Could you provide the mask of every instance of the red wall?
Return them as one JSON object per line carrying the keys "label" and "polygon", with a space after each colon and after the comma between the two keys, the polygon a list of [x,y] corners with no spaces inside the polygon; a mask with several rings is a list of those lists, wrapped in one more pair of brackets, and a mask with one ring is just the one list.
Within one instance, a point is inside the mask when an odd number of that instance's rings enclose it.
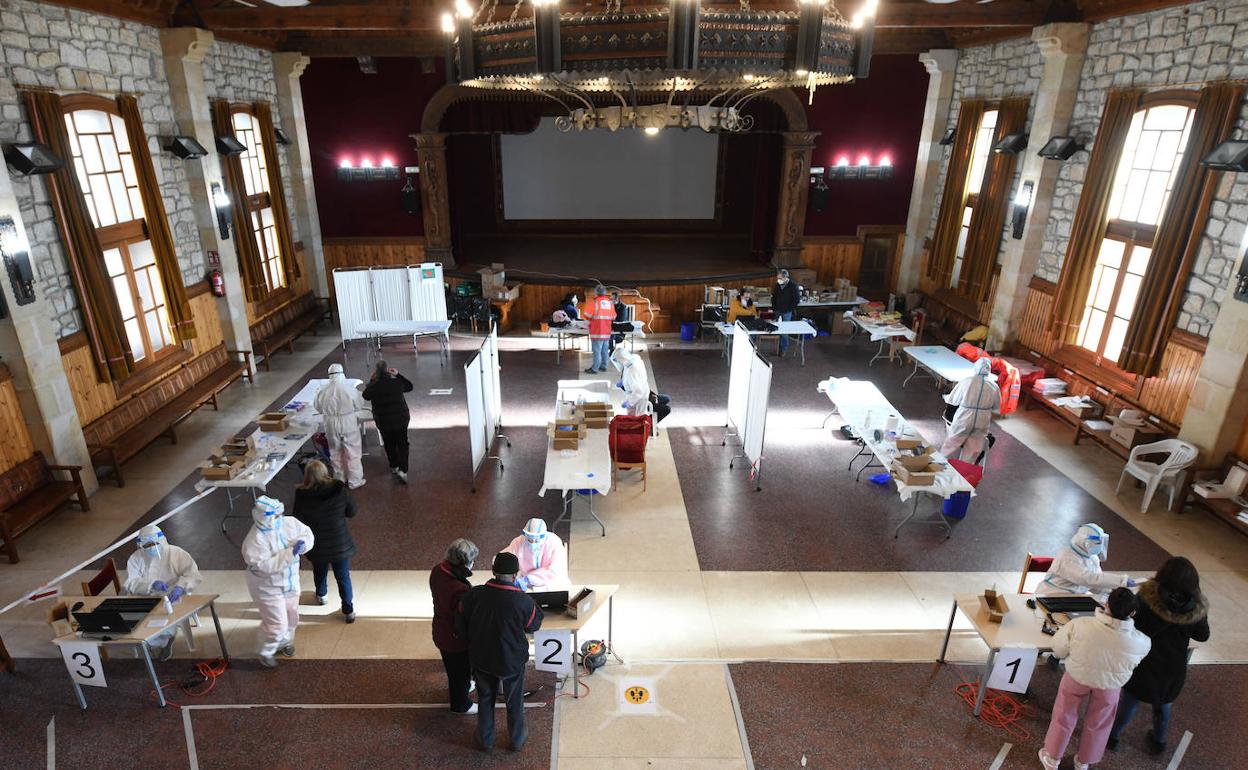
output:
{"label": "red wall", "polygon": [[[425,103],[444,82],[443,74],[422,75],[416,59],[379,58],[375,76],[362,74],[353,58],[314,58],[303,78],[302,85],[322,232],[325,237],[411,236],[424,234],[421,216],[407,214],[400,208],[400,182],[338,182],[335,174],[340,159],[348,155],[357,165],[366,153],[377,165],[382,155],[391,155],[397,165],[416,165],[414,142],[407,135],[418,132]],[[831,198],[823,212],[807,211],[807,235],[855,235],[858,225],[904,225],[906,218],[926,95],[927,74],[915,55],[878,55],[873,58],[870,78],[850,85],[822,87],[816,91],[814,105],[808,108],[811,130],[819,131],[811,165],[833,166],[842,153],[854,164],[863,152],[875,159],[887,152],[896,168],[890,181],[830,181]],[[727,177],[751,179],[753,169]],[[482,198],[492,198],[492,187],[482,190]],[[482,178],[478,184],[493,185],[491,180]]]}
{"label": "red wall", "polygon": [[895,170],[892,180],[829,180],[830,199],[822,212],[807,211],[805,234],[817,236],[855,235],[858,225],[904,225],[906,221],[926,98],[928,75],[916,55],[874,55],[869,78],[848,85],[820,87],[808,112],[811,130],[820,131],[812,157],[812,165],[832,167],[843,154],[855,165],[860,155],[866,154],[875,162],[884,153],[890,156]]}
{"label": "red wall", "polygon": [[301,81],[319,215],[323,237],[415,236],[424,234],[421,214],[408,214],[401,208],[400,191],[404,182],[339,182],[335,174],[341,158],[348,155],[357,166],[366,154],[376,166],[388,154],[398,166],[417,165],[415,145],[409,134],[418,133],[423,111],[428,99],[446,82],[443,73],[422,74],[418,59],[376,58],[377,74],[362,74],[354,58],[313,58]]}

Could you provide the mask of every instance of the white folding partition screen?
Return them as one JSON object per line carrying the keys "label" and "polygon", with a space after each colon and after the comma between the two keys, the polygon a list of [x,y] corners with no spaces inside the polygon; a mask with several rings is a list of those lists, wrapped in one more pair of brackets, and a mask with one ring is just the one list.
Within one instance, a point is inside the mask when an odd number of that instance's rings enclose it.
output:
{"label": "white folding partition screen", "polygon": [[743,437],[746,426],[751,363],[754,353],[752,341],[745,328],[738,323],[734,329],[732,352],[730,363],[730,375],[727,408],[727,432],[735,432],[738,437]]}
{"label": "white folding partition screen", "polygon": [[475,491],[475,477],[488,452],[485,394],[483,390],[483,368],[486,356],[480,350],[464,367],[465,391],[467,399],[468,425],[470,440],[470,451]]}
{"label": "white folding partition screen", "polygon": [[497,438],[501,437],[502,420],[501,415],[501,370],[499,359],[497,328],[492,326],[491,331],[482,343],[478,352],[465,368],[472,464],[473,490],[475,492],[475,479],[485,459],[498,459],[502,470],[502,461],[498,456],[489,454]]}
{"label": "white folding partition screen", "polygon": [[355,331],[357,324],[362,321],[441,321],[447,318],[442,265],[438,263],[426,263],[418,265],[356,269],[334,269],[333,276],[343,341],[363,337]]}
{"label": "white folding partition screen", "polygon": [[485,403],[487,419],[486,424],[489,434],[487,438],[487,445],[492,442],[496,433],[502,428],[501,375],[501,367],[499,353],[497,328],[491,323],[491,330],[482,349],[486,357],[486,363],[483,377],[488,394]]}
{"label": "white folding partition screen", "polygon": [[756,482],[756,486],[761,489],[761,469],[772,372],[772,365],[757,350],[752,350],[747,414],[743,436],[743,452],[752,469]]}

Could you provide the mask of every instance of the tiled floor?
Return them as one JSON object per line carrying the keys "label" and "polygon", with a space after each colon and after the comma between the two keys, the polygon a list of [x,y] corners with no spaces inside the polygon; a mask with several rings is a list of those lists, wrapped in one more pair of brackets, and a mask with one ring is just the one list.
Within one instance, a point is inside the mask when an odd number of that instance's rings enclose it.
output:
{"label": "tiled floor", "polygon": [[[901,388],[898,369],[866,368],[867,351],[834,338],[811,345],[805,369],[790,359],[776,362],[764,493],[751,492],[741,470],[728,472],[721,440],[726,369],[711,347],[651,339],[651,371],[678,406],[650,446],[647,488],[626,477],[615,492],[594,501],[608,534],[580,518],[570,529],[571,574],[576,582],[619,584],[611,634],[628,667],[610,666],[588,679],[589,698],[559,700],[557,758],[563,768],[746,767],[723,661],[840,661],[799,670],[863,678],[877,675],[868,661],[910,661],[899,696],[948,713],[954,738],[982,730],[945,695],[955,682],[918,675],[939,651],[952,593],[1016,586],[1022,550],[1050,551],[1084,517],[1094,517],[1113,531],[1112,566],[1150,572],[1168,550],[1195,559],[1212,603],[1213,638],[1195,653],[1195,662],[1248,660],[1248,542],[1201,514],[1138,513],[1138,493],[1112,494],[1120,465],[1097,446],[1070,446],[1058,423],[1040,413],[1017,414],[999,422],[1001,440],[991,462],[1006,489],[984,492],[948,543],[917,529],[891,538],[896,498],[845,478],[840,448],[818,426],[828,406],[812,385],[832,373],[872,377],[933,439],[941,436],[936,392],[929,386]],[[557,368],[547,341],[504,338],[504,422],[513,447],[500,449],[506,470],[487,463],[470,492],[461,367],[473,340],[458,338],[448,367],[423,354],[414,368],[406,350],[388,346],[386,354],[413,377],[412,485],[401,488],[386,477],[378,449],[365,461],[370,483],[358,493],[362,515],[350,525],[361,548],[353,569],[359,622],[348,627],[334,608],[312,605],[308,574],[297,642],[300,662],[320,680],[350,682],[359,671],[329,667],[433,658],[426,573],[451,538],[468,535],[487,552],[504,546],[530,516],[557,517],[557,497],[536,498],[542,472],[539,446],[556,378],[575,378],[585,363],[569,354]],[[0,601],[7,601],[92,554],[158,510],[167,510],[191,494],[189,475],[205,453],[337,356],[332,339],[304,339],[253,386],[235,385],[222,398],[222,413],[201,412],[184,424],[179,445],[151,447],[127,467],[127,488],[105,487],[94,499],[91,514],[66,511],[23,538],[23,563],[0,566]],[[300,677],[250,678],[257,616],[245,588],[237,546],[247,522],[231,521],[228,539],[217,529],[225,501],[215,494],[165,525],[171,539],[196,553],[240,667],[221,681],[235,702],[249,702]],[[18,680],[0,686],[45,687],[61,715],[76,712],[59,663],[29,660],[55,655],[39,603],[0,615],[0,633],[22,663]],[[801,693],[766,669],[757,677],[733,674],[748,728],[758,718],[750,693],[806,704]],[[618,710],[618,683],[630,675],[654,679],[665,718],[622,716]],[[981,661],[986,650],[960,618],[951,645],[951,660]],[[754,767],[797,767],[800,757],[781,756],[751,736]],[[397,741],[393,717],[350,713],[342,725],[377,723],[380,740]],[[210,623],[200,624],[195,653],[177,648],[183,660],[217,654]],[[878,767],[811,751],[812,767]],[[851,699],[843,717],[892,723]],[[916,682],[939,682],[940,699],[906,695]],[[216,716],[204,719],[204,731],[235,731],[240,723]],[[370,362],[354,348],[346,360],[353,376],[365,373]],[[581,639],[607,637],[607,620],[600,612]],[[820,735],[828,729],[814,717],[793,728]],[[418,721],[413,734],[437,734],[446,724]],[[293,474],[272,490],[288,500]],[[460,762],[445,756],[455,766],[484,766],[475,755]],[[333,753],[331,766],[352,766],[352,758]],[[1016,499],[1021,487],[1048,506]],[[428,395],[434,387],[453,387],[451,396]],[[234,756],[208,753],[204,757],[227,764]]]}

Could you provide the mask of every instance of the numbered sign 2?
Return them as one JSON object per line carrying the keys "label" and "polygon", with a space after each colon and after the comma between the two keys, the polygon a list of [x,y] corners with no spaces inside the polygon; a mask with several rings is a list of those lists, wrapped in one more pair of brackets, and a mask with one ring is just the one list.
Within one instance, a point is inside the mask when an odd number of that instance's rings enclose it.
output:
{"label": "numbered sign 2", "polygon": [[93,643],[75,642],[59,645],[63,658],[71,677],[76,684],[99,687],[107,687],[98,644]]}
{"label": "numbered sign 2", "polygon": [[993,668],[988,680],[987,687],[999,690],[1020,693],[1026,692],[1033,673],[1038,653],[1037,647],[1021,647],[1019,648],[1004,648],[998,651],[995,657]]}
{"label": "numbered sign 2", "polygon": [[571,675],[573,671],[571,631],[566,629],[560,630],[539,630],[534,635],[534,645],[535,669],[563,675]]}

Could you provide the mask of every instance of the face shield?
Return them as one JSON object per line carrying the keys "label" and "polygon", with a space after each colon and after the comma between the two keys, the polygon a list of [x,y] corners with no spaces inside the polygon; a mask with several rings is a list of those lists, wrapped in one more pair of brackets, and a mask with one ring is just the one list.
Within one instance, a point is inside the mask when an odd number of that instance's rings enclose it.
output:
{"label": "face shield", "polygon": [[266,531],[276,526],[284,512],[284,504],[277,500],[266,496],[260,496],[256,501],[252,511],[253,520],[259,528]]}
{"label": "face shield", "polygon": [[153,559],[159,558],[162,550],[162,545],[165,541],[165,537],[162,531],[156,525],[147,525],[140,530],[136,539],[136,543],[146,556]]}
{"label": "face shield", "polygon": [[631,358],[632,354],[622,345],[618,345],[611,354],[610,361],[616,370],[622,372],[631,362]]}
{"label": "face shield", "polygon": [[546,538],[548,533],[546,525],[543,519],[539,518],[531,518],[527,523],[523,533],[525,540],[529,547],[535,549],[540,548]]}
{"label": "face shield", "polygon": [[1102,561],[1107,558],[1109,534],[1098,525],[1090,523],[1082,526],[1076,533],[1071,542],[1072,547],[1076,552],[1088,557],[1095,557]]}
{"label": "face shield", "polygon": [[341,380],[345,378],[343,365],[335,363],[328,368],[328,375],[331,380]]}
{"label": "face shield", "polygon": [[974,376],[982,378],[986,378],[990,376],[991,372],[991,361],[987,358],[980,358],[975,362],[974,369]]}

